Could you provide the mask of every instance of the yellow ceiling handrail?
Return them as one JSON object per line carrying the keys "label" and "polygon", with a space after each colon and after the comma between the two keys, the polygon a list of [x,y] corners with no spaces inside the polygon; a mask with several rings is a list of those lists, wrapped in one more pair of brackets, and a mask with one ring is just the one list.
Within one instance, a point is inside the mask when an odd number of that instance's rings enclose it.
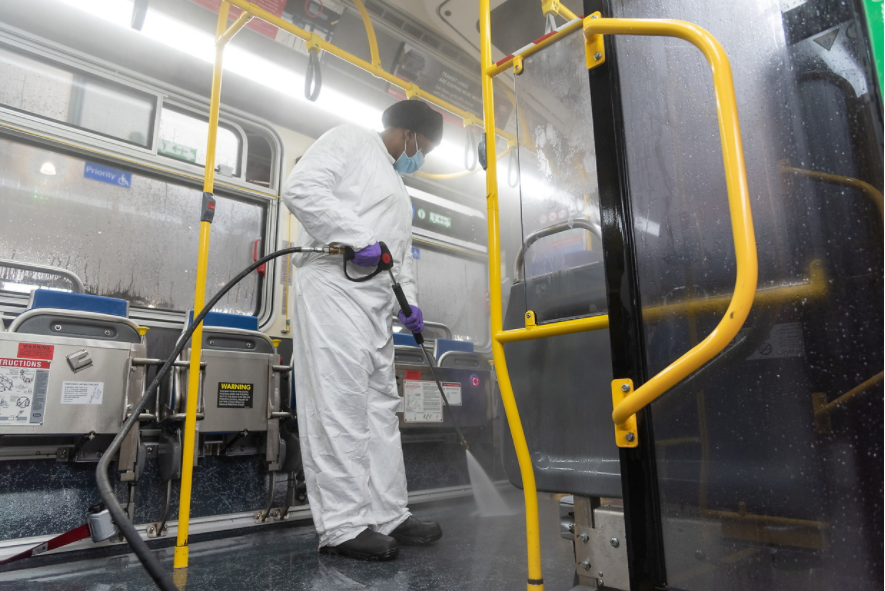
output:
{"label": "yellow ceiling handrail", "polygon": [[[248,13],[253,17],[258,18],[278,27],[305,41],[310,43],[348,63],[357,67],[393,85],[403,89],[410,98],[414,97],[422,99],[465,120],[473,118],[478,124],[482,124],[473,114],[431,94],[421,89],[413,83],[404,80],[385,71],[380,64],[380,57],[377,64],[368,62],[322,39],[318,36],[299,27],[263,9],[256,4],[247,0],[227,0],[231,6],[235,6]],[[516,142],[516,138],[513,134],[497,128],[494,132],[509,141]],[[364,21],[367,25],[367,34],[370,39],[370,52],[372,47],[372,38],[375,32],[365,14]],[[377,53],[377,40],[374,48]],[[373,60],[378,56],[372,56]]]}
{"label": "yellow ceiling handrail", "polygon": [[494,77],[513,67],[518,57],[522,60],[545,48],[558,42],[564,37],[581,28],[583,21],[577,17],[559,28],[555,32],[514,52],[496,63],[492,63],[483,66],[483,71],[487,76]]}
{"label": "yellow ceiling handrail", "polygon": [[733,340],[744,323],[753,304],[758,276],[758,263],[748,184],[732,74],[728,57],[719,42],[707,31],[691,23],[674,20],[586,18],[583,27],[585,38],[595,35],[632,35],[676,37],[692,43],[705,55],[711,67],[722,148],[737,270],[734,294],[721,321],[705,339],[637,389],[624,380],[615,380],[623,393],[612,414],[618,445],[622,447],[634,447],[639,443],[635,427],[627,424],[635,414],[718,354]]}
{"label": "yellow ceiling handrail", "polygon": [[370,50],[371,61],[372,65],[381,68],[381,63],[375,31],[369,15],[362,0],[353,0],[359,12],[365,27]]}

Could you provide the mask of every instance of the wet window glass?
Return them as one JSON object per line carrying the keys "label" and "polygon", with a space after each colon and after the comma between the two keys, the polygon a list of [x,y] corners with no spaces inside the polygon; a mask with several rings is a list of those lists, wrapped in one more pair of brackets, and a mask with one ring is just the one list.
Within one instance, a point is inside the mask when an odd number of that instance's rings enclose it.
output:
{"label": "wet window glass", "polygon": [[417,297],[425,320],[446,325],[451,330],[453,339],[473,342],[476,350],[489,350],[491,345],[488,300],[488,273],[485,261],[472,257],[455,255],[417,244],[418,256],[414,261],[413,272],[417,287]]}
{"label": "wet window glass", "polygon": [[245,179],[247,182],[263,186],[269,188],[271,184],[271,178],[274,168],[274,151],[270,142],[263,134],[247,131],[247,136],[248,146]]}
{"label": "wet window glass", "polygon": [[515,289],[524,286],[526,311],[533,310],[539,322],[606,313],[607,308],[604,269],[602,258],[600,220],[591,106],[581,34],[573,34],[562,41],[526,59],[524,72],[514,79],[518,138],[518,171],[511,165],[500,171],[503,185],[505,169],[512,185],[518,178],[522,211],[522,245],[514,263]]}
{"label": "wet window glass", "polygon": [[[716,2],[632,0],[614,2],[614,17],[683,19],[706,29],[724,46],[733,70],[759,262],[759,281],[751,314],[731,346],[654,403],[651,409],[668,585],[683,589],[879,589],[882,581],[882,298],[882,123],[863,22],[850,3],[757,1],[734,6]],[[710,67],[698,49],[682,40],[623,36],[617,42],[635,248],[643,310],[645,354],[652,376],[704,339],[720,321],[734,288],[736,263]],[[747,22],[766,34],[747,35]]]}
{"label": "wet window glass", "polygon": [[[208,120],[176,110],[164,107],[161,114],[159,133],[158,153],[163,156],[199,165],[205,167],[208,126]],[[216,153],[216,168],[223,176],[238,176],[240,172],[240,165],[242,149],[242,140],[238,132],[222,124],[218,126]]]}
{"label": "wet window glass", "polygon": [[0,103],[4,106],[145,147],[150,147],[154,125],[156,97],[97,77],[70,70],[0,47]]}
{"label": "wet window glass", "polygon": [[[0,198],[6,223],[0,235],[0,258],[60,267],[79,275],[87,293],[126,299],[134,306],[179,311],[192,308],[202,191],[198,188],[143,175],[106,162],[91,161],[0,138]],[[251,262],[253,241],[263,236],[265,206],[218,195],[209,262],[208,290],[211,294]],[[70,283],[54,275],[4,267],[0,262],[0,290],[25,294],[37,287],[71,289]],[[219,311],[255,314],[259,304],[259,280],[256,274],[239,283],[221,302]]]}

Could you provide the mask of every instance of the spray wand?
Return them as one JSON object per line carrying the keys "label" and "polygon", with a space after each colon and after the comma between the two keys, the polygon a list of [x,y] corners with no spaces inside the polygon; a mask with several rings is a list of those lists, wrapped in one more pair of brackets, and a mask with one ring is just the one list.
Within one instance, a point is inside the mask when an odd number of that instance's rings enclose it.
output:
{"label": "spray wand", "polygon": [[[356,251],[349,247],[344,247],[344,260],[345,276],[352,281],[361,282],[369,279],[386,270],[392,282],[392,288],[401,309],[405,317],[411,317],[412,309],[401,287],[393,273],[393,259],[389,249],[384,242],[379,242],[382,254],[378,265],[372,273],[364,277],[357,279],[350,277],[347,273],[347,261],[353,259]],[[428,354],[424,345],[425,341],[422,332],[418,332],[413,335],[428,364],[431,373],[437,385],[445,406],[449,409],[449,416],[455,429],[460,444],[465,451],[469,451],[469,446],[463,435],[445,394],[444,389],[436,373],[432,355]]]}

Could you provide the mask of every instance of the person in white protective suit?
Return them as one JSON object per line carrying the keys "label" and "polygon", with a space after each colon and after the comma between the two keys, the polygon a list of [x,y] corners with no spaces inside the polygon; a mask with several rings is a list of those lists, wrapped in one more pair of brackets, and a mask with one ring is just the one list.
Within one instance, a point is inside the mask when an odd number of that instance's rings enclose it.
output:
{"label": "person in white protective suit", "polygon": [[[398,308],[387,273],[361,283],[350,282],[343,273],[341,255],[295,254],[293,356],[297,416],[308,499],[318,535],[320,551],[366,560],[385,560],[395,558],[399,544],[428,544],[442,537],[441,529],[437,523],[418,521],[408,510],[403,455],[396,412],[400,401],[395,380],[391,317]],[[423,330],[423,315],[417,305],[412,269],[411,240],[412,204],[399,174],[415,172],[442,137],[443,117],[425,103],[413,100],[394,104],[383,113],[384,132],[379,133],[352,125],[339,126],[322,135],[304,154],[288,178],[283,191],[283,201],[304,227],[297,244],[303,246],[337,245],[353,247],[357,257],[347,266],[351,277],[366,276],[377,266],[381,256],[379,241],[387,243],[394,260],[394,270],[413,309],[408,319],[399,311],[400,320],[412,333]]]}

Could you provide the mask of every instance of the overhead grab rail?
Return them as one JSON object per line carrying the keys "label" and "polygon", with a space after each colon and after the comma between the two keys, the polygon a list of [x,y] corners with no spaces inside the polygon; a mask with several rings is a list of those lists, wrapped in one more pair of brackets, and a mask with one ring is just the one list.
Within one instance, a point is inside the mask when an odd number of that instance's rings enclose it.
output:
{"label": "overhead grab rail", "polygon": [[[635,447],[638,443],[635,414],[723,350],[737,334],[749,313],[755,296],[758,268],[754,231],[731,68],[723,48],[708,32],[690,23],[670,20],[608,19],[597,13],[582,20],[576,19],[496,63],[491,62],[490,0],[480,0],[480,22],[483,101],[488,151],[495,154],[494,119],[493,77],[512,67],[517,75],[522,71],[525,58],[558,41],[583,25],[587,65],[590,69],[606,62],[603,35],[615,34],[677,37],[694,44],[707,58],[712,70],[737,265],[735,289],[722,320],[708,337],[635,391],[631,380],[615,380],[612,385],[617,442],[620,447]],[[487,195],[491,322],[493,353],[503,404],[513,440],[522,479],[526,508],[526,528],[528,559],[528,589],[543,589],[538,518],[537,491],[531,460],[509,376],[503,347],[504,343],[597,329],[608,325],[608,317],[591,317],[537,326],[533,311],[526,312],[526,329],[503,331],[497,176],[496,162],[493,158],[487,165]]]}
{"label": "overhead grab rail", "polygon": [[83,282],[78,275],[73,272],[63,268],[33,263],[24,262],[10,259],[0,259],[0,267],[12,268],[27,271],[50,274],[62,277],[70,282],[72,285],[74,293],[85,293],[85,288]]}
{"label": "overhead grab rail", "polygon": [[[475,115],[452,104],[420,88],[413,83],[404,80],[385,71],[381,65],[375,34],[368,14],[361,0],[354,0],[365,24],[370,47],[371,63],[352,54],[326,41],[314,33],[305,30],[265,10],[256,4],[247,0],[226,0],[228,4],[240,8],[244,15],[261,19],[305,41],[309,48],[316,47],[387,82],[404,90],[408,98],[420,98],[465,120],[474,122],[479,127],[482,123]],[[516,138],[513,134],[496,128],[495,133],[515,144]]]}

